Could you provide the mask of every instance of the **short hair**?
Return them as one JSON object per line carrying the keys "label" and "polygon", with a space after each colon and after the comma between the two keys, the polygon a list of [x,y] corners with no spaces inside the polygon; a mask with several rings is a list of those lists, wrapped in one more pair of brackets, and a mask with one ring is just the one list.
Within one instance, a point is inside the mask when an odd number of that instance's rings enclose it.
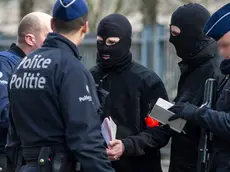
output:
{"label": "short hair", "polygon": [[36,37],[38,35],[46,29],[50,30],[50,21],[52,17],[49,15],[45,13],[41,12],[32,12],[23,17],[23,18],[20,22],[17,32],[18,32],[18,43],[25,43],[25,36],[28,34],[32,34]]}
{"label": "short hair", "polygon": [[84,26],[88,18],[88,14],[86,14],[76,19],[69,21],[65,21],[55,18],[53,18],[54,27],[54,31],[58,33],[62,33],[66,34],[80,30],[81,27]]}
{"label": "short hair", "polygon": [[19,43],[23,43],[25,42],[24,38],[25,39],[26,34],[30,33],[33,34],[39,33],[41,30],[41,25],[38,17],[34,15],[29,15],[31,16],[27,16],[23,19],[21,21],[18,27],[18,41]]}

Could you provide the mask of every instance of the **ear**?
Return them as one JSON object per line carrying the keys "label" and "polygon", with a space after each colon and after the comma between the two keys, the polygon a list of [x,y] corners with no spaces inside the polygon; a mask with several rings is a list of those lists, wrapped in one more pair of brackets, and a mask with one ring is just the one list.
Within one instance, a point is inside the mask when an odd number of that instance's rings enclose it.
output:
{"label": "ear", "polygon": [[83,27],[83,31],[82,29],[83,33],[85,33],[85,35],[88,31],[88,21],[86,21]]}
{"label": "ear", "polygon": [[30,46],[33,46],[35,41],[35,39],[34,35],[30,34],[26,34],[25,38],[25,42]]}
{"label": "ear", "polygon": [[54,21],[53,17],[50,21],[50,25],[53,32],[54,30]]}

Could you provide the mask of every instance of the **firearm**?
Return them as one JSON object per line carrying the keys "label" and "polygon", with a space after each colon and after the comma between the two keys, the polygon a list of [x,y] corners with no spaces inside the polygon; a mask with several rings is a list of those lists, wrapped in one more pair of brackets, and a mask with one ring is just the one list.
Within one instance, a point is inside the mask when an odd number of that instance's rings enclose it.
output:
{"label": "firearm", "polygon": [[[212,138],[212,133],[209,132],[204,129],[201,129],[201,133],[199,145],[198,161],[197,172],[207,172],[209,171],[210,161],[211,148]],[[204,100],[202,105],[201,106],[201,107],[205,107],[213,109],[215,109],[215,105],[217,96],[217,83],[215,79],[207,79],[205,84],[204,95]]]}

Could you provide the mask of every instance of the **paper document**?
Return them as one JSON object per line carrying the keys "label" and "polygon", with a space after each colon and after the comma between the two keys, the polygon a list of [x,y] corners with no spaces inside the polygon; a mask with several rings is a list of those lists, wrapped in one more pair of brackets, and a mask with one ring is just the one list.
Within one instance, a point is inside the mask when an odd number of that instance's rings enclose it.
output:
{"label": "paper document", "polygon": [[172,115],[173,117],[174,113],[167,110],[174,105],[173,104],[160,98],[159,98],[152,110],[151,114],[151,118],[152,117],[160,122],[160,123],[165,124],[169,124],[170,128],[179,133],[182,131],[186,123],[186,120],[182,119],[179,119],[172,121],[169,122],[168,120]]}
{"label": "paper document", "polygon": [[101,126],[101,132],[108,146],[109,146],[109,142],[116,139],[117,126],[114,121],[113,121],[111,117],[106,117],[103,122]]}

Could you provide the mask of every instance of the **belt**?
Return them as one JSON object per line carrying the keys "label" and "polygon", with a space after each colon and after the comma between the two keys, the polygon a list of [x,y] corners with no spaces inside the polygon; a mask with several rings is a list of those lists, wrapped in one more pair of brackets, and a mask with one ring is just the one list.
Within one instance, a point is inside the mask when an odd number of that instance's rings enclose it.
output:
{"label": "belt", "polygon": [[[25,161],[29,161],[37,159],[39,155],[40,151],[42,147],[34,147],[30,148],[22,148],[22,154],[25,160]],[[51,149],[52,153],[56,154],[57,153],[68,153],[69,151],[69,149],[64,145],[60,144],[58,145],[53,145],[49,146]]]}
{"label": "belt", "polygon": [[80,172],[81,168],[80,163],[77,162],[73,160],[69,159],[68,160],[67,154],[65,159],[64,156],[66,155],[62,154],[56,154],[55,156],[54,154],[52,158],[51,156],[51,160],[50,163],[42,165],[38,163],[38,158],[33,160],[26,160],[25,163],[27,165],[35,167],[42,171],[50,171],[50,169],[55,172],[74,172],[78,171]]}

